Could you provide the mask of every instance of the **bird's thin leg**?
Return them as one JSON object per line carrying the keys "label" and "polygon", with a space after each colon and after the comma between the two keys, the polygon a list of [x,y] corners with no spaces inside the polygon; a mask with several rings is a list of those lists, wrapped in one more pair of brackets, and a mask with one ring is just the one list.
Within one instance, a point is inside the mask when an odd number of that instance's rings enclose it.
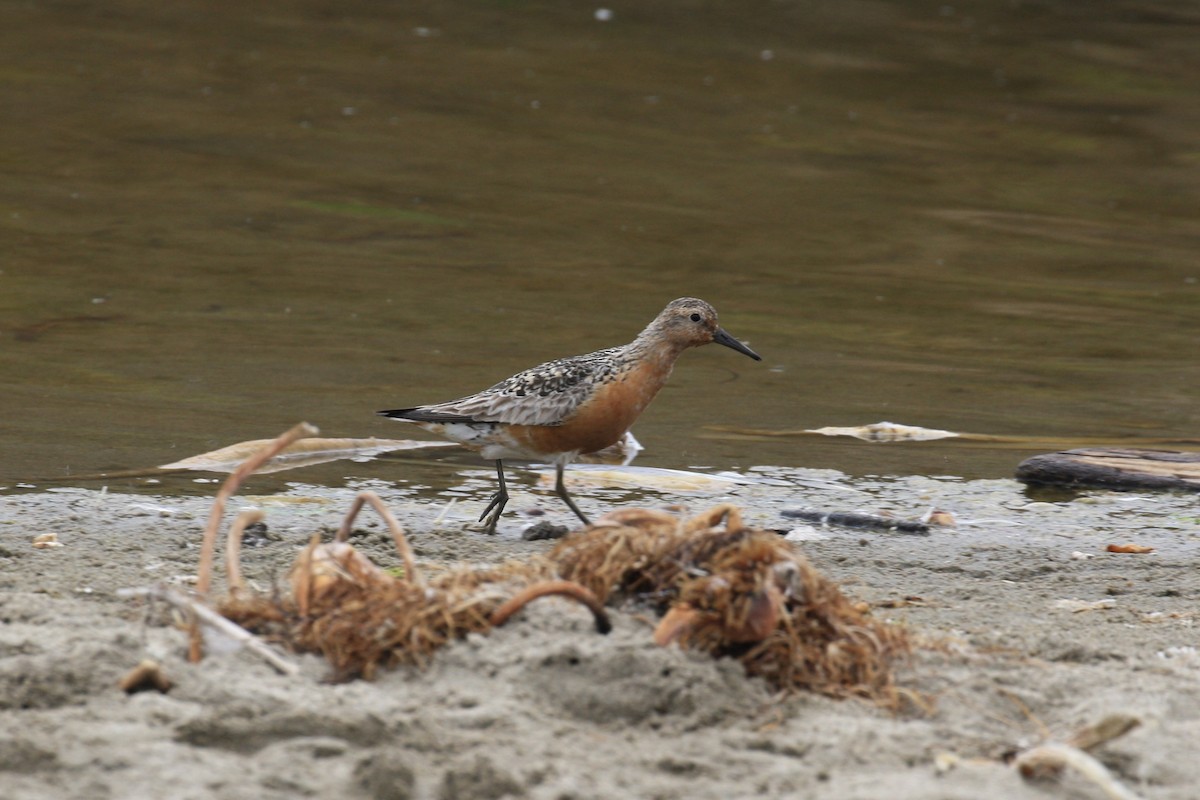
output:
{"label": "bird's thin leg", "polygon": [[482,521],[488,517],[484,530],[485,533],[494,534],[497,523],[509,499],[503,469],[502,460],[497,459],[496,464],[499,487],[489,503],[480,516],[478,521]]}
{"label": "bird's thin leg", "polygon": [[556,479],[555,492],[585,525],[591,525],[590,521],[580,510],[568,494],[564,485],[564,465],[558,464],[556,467]]}

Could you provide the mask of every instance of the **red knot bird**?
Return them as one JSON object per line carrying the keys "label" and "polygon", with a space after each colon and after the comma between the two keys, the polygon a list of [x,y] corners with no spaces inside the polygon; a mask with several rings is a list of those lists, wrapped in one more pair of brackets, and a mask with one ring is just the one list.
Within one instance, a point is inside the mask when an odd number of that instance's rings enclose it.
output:
{"label": "red knot bird", "polygon": [[715,309],[708,303],[693,297],[673,300],[631,343],[587,354],[554,360],[517,374],[477,394],[444,403],[378,412],[382,416],[409,422],[475,450],[486,459],[495,461],[499,487],[478,520],[487,520],[484,530],[492,534],[509,498],[503,468],[503,459],[514,458],[554,463],[556,470],[555,492],[585,525],[590,523],[566,491],[563,482],[564,467],[582,455],[598,452],[618,442],[665,384],[679,355],[686,349],[716,342],[760,361],[762,357],[719,327]]}

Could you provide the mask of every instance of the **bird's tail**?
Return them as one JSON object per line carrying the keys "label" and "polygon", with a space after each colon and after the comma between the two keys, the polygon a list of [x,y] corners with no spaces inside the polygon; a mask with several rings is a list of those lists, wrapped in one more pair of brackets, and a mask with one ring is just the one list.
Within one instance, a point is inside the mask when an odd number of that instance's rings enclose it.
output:
{"label": "bird's tail", "polygon": [[471,417],[464,415],[433,411],[426,407],[416,407],[412,408],[377,411],[377,414],[389,418],[417,422],[438,422],[442,423],[465,422],[473,421]]}

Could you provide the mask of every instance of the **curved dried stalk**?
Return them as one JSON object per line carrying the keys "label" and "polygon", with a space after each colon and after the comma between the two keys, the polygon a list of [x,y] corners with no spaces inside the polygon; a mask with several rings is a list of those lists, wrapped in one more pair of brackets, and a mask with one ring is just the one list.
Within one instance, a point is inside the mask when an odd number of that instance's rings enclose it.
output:
{"label": "curved dried stalk", "polygon": [[344,542],[348,540],[353,522],[365,503],[369,503],[383,519],[391,532],[396,548],[404,564],[405,579],[414,583],[420,583],[420,577],[416,567],[414,555],[398,522],[378,495],[371,491],[363,491],[356,496],[335,537],[335,541]]}
{"label": "curved dried stalk", "polygon": [[261,522],[265,515],[260,509],[247,509],[240,513],[231,525],[227,535],[226,556],[226,563],[228,591],[231,596],[245,589],[245,585],[240,570],[240,561],[242,538],[245,530],[248,526]]}
{"label": "curved dried stalk", "polygon": [[714,528],[724,520],[726,532],[734,532],[742,530],[744,526],[742,521],[740,508],[727,502],[716,506],[691,518],[684,523],[685,529],[689,532],[698,532]]}
{"label": "curved dried stalk", "polygon": [[220,524],[228,498],[234,494],[245,479],[281,451],[296,440],[316,435],[320,432],[316,427],[306,423],[300,423],[278,437],[252,457],[246,460],[222,485],[214,501],[202,542],[196,588],[196,592],[202,596],[207,594],[211,586],[213,557]]}
{"label": "curved dried stalk", "polygon": [[490,620],[491,625],[498,627],[503,625],[515,614],[531,602],[542,597],[557,595],[576,600],[586,606],[592,613],[597,631],[602,634],[608,634],[612,628],[611,622],[603,605],[591,591],[576,582],[564,580],[552,580],[531,585],[504,603],[492,613]]}
{"label": "curved dried stalk", "polygon": [[312,587],[312,566],[316,550],[320,545],[320,534],[313,534],[307,547],[302,550],[293,567],[293,596],[296,601],[298,610],[301,616],[307,616],[311,605]]}

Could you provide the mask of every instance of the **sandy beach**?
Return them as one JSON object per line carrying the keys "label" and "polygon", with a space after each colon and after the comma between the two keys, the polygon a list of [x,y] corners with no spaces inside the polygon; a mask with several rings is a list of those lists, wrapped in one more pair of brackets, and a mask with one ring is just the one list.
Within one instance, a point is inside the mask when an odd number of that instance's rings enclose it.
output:
{"label": "sandy beach", "polygon": [[[760,470],[732,492],[682,498],[693,511],[727,500],[741,505],[756,526],[787,530],[819,568],[880,617],[904,625],[928,645],[900,669],[900,683],[933,699],[934,711],[893,714],[864,703],[804,694],[779,698],[735,663],[653,645],[645,613],[619,609],[611,635],[598,636],[586,611],[563,600],[538,601],[506,626],[443,649],[426,670],[400,669],[371,682],[325,683],[328,667],[318,656],[300,656],[301,674],[284,677],[245,651],[212,653],[199,665],[185,662],[186,635],[165,623],[167,613],[116,594],[124,587],[187,583],[196,570],[198,544],[210,501],[203,497],[159,497],[83,489],[34,492],[0,498],[3,624],[0,628],[0,764],[6,798],[502,798],[685,797],[922,798],[1091,798],[1105,795],[1078,775],[1029,783],[1005,762],[1016,752],[1116,714],[1134,715],[1140,727],[1093,753],[1126,788],[1145,798],[1195,798],[1200,766],[1192,756],[1200,736],[1200,659],[1195,648],[1197,520],[1193,495],[1098,493],[1066,502],[1034,501],[1017,482],[914,478],[860,481],[825,472]],[[281,579],[310,533],[335,527],[354,492],[295,484],[284,494],[236,497],[230,512],[251,504],[265,509],[271,537],[242,555],[248,577],[264,591]],[[391,497],[421,563],[492,562],[543,551],[547,543],[520,541],[521,518],[507,518],[494,538],[466,530],[472,502],[450,508]],[[952,512],[959,524],[924,536],[791,525],[780,509],[805,506],[916,516],[933,506]],[[145,657],[160,661],[174,686],[168,693],[124,694],[115,687],[121,676]],[[354,544],[383,567],[398,563],[382,523],[367,511]],[[551,520],[566,522],[552,496],[521,494],[517,507],[543,506]],[[1114,542],[1154,547],[1146,555],[1105,552]],[[33,537],[54,531],[62,547],[34,549]],[[587,486],[578,488],[589,514],[602,509]]]}

